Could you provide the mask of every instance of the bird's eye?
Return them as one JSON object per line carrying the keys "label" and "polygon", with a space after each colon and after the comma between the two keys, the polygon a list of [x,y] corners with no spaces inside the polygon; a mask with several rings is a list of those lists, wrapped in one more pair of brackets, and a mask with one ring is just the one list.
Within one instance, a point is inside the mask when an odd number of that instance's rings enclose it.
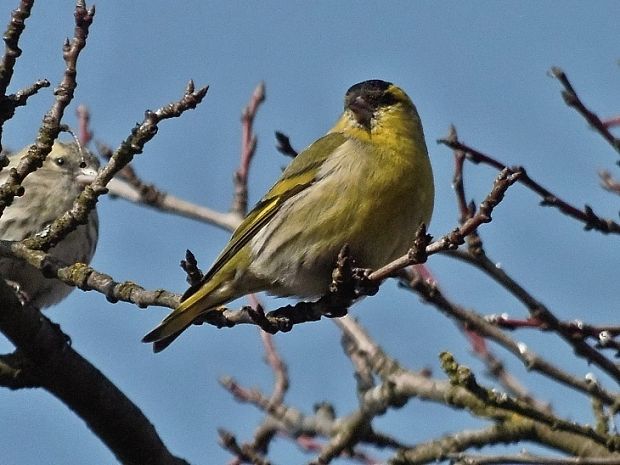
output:
{"label": "bird's eye", "polygon": [[58,166],[60,166],[64,165],[65,161],[66,160],[62,157],[58,157],[60,158],[56,158],[55,161]]}
{"label": "bird's eye", "polygon": [[390,106],[399,103],[399,100],[394,94],[387,92],[383,94],[382,94],[379,100],[381,105],[386,106]]}

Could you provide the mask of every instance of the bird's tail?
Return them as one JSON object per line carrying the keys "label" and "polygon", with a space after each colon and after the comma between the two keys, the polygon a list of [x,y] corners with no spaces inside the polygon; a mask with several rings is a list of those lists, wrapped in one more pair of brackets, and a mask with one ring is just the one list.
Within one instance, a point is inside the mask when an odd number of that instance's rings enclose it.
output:
{"label": "bird's tail", "polygon": [[217,291],[217,285],[210,286],[208,281],[189,289],[184,295],[179,306],[171,313],[155,328],[143,337],[142,341],[146,343],[153,343],[153,351],[157,353],[163,350],[169,345],[201,315],[209,310],[230,300],[228,295]]}

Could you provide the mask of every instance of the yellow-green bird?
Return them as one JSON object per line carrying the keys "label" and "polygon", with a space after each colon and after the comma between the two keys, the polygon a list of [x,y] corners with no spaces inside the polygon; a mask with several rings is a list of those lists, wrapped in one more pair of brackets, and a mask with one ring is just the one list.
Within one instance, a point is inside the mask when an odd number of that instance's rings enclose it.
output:
{"label": "yellow-green bird", "polygon": [[154,329],[143,338],[143,342],[152,342],[155,353],[163,350],[199,317],[213,309],[246,294],[263,291],[279,296],[318,297],[327,292],[338,253],[346,243],[350,246],[350,254],[360,267],[375,269],[406,253],[411,246],[418,228],[422,223],[429,224],[434,204],[434,182],[420,119],[415,106],[405,92],[394,84],[380,80],[370,80],[353,85],[345,95],[344,112],[330,131],[296,156],[274,185],[242,222],[201,282],[186,291],[179,306]]}

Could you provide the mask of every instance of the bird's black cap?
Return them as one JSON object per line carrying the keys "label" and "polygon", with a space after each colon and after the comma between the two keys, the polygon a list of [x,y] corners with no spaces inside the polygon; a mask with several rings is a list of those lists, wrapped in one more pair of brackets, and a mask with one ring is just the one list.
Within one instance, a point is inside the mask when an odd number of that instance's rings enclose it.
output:
{"label": "bird's black cap", "polygon": [[347,95],[354,93],[358,94],[361,93],[382,93],[386,91],[392,83],[384,81],[375,79],[376,80],[369,80],[358,83],[350,87],[347,92]]}

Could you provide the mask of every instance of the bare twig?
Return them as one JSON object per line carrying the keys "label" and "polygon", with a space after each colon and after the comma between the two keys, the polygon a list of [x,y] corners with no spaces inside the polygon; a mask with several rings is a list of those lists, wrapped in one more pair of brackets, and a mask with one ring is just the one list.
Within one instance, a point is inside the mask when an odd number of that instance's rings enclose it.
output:
{"label": "bare twig", "polygon": [[298,151],[293,148],[287,135],[279,131],[275,131],[275,135],[277,143],[276,144],[276,149],[284,155],[289,157],[294,158],[298,155]]}
{"label": "bare twig", "polygon": [[275,403],[282,403],[285,395],[288,390],[289,386],[288,368],[287,365],[280,356],[275,346],[272,335],[264,331],[260,331],[260,335],[265,351],[265,357],[267,362],[271,368],[274,376],[274,387],[271,395],[270,402]]}
{"label": "bare twig", "polygon": [[574,348],[575,353],[598,366],[620,383],[620,369],[615,363],[591,346],[576,332],[562,324],[560,320],[541,302],[535,298],[521,286],[502,268],[497,267],[493,261],[488,258],[486,254],[480,253],[475,256],[460,251],[456,251],[451,255],[476,266],[485,272],[503,287],[510,292],[526,306],[532,318],[540,322],[544,328],[555,332]]}
{"label": "bare twig", "polygon": [[15,390],[25,388],[33,388],[40,387],[41,382],[33,369],[32,363],[23,353],[16,351],[15,353],[0,355],[0,386]]}
{"label": "bare twig", "polygon": [[237,459],[236,463],[247,463],[255,465],[269,465],[270,463],[260,452],[254,449],[248,444],[239,445],[234,435],[221,428],[217,431],[220,437],[220,445],[234,455]]}
{"label": "bare twig", "polygon": [[614,117],[606,118],[602,120],[601,120],[603,125],[608,128],[611,128],[620,126],[620,116],[616,116]]}
{"label": "bare twig", "polygon": [[[114,197],[119,197],[133,203],[148,206],[162,212],[171,213],[214,225],[228,231],[234,230],[242,222],[243,217],[233,212],[220,212],[180,198],[161,190],[153,184],[145,181],[138,175],[132,165],[128,164],[123,167],[108,184],[109,194]],[[113,149],[97,140],[98,151],[103,158],[109,160],[113,154]]]}
{"label": "bare twig", "polygon": [[[39,79],[29,86],[18,91],[14,94],[6,95],[0,95],[0,138],[3,130],[3,124],[14,116],[16,108],[21,106],[25,106],[29,98],[38,93],[43,88],[50,87],[50,82],[45,79]],[[2,146],[0,145],[0,151]]]}
{"label": "bare twig", "polygon": [[[264,423],[269,425],[271,435],[278,431],[291,438],[313,437],[318,436],[331,439],[328,443],[322,445],[317,442],[312,442],[312,447],[308,448],[308,442],[304,440],[303,447],[320,455],[312,464],[326,464],[338,456],[347,456],[363,463],[375,463],[366,454],[358,450],[355,446],[359,443],[364,443],[382,447],[394,448],[405,446],[386,435],[375,433],[370,426],[369,421],[370,417],[360,411],[356,411],[344,417],[336,417],[333,407],[329,404],[321,403],[315,406],[314,415],[305,415],[300,411],[281,403],[273,404],[268,397],[256,389],[248,389],[241,386],[230,377],[225,377],[219,381],[238,401],[252,404],[269,415],[269,419]],[[252,443],[245,444],[239,447],[241,451],[264,452],[259,446],[258,437],[259,430],[255,436],[256,440]]]}
{"label": "bare twig", "polygon": [[19,47],[19,42],[21,35],[25,28],[25,21],[30,15],[34,0],[21,0],[19,5],[11,14],[11,18],[3,37],[5,44],[5,49],[4,54],[0,63],[0,153],[2,149],[1,141],[4,123],[14,116],[16,107],[25,105],[27,100],[30,96],[36,94],[41,88],[50,86],[48,80],[39,80],[31,86],[12,95],[6,95],[7,90],[13,75],[15,64],[22,51]]}
{"label": "bare twig", "polygon": [[[586,230],[594,229],[604,233],[613,233],[620,234],[620,224],[608,219],[604,219],[595,214],[591,207],[586,205],[583,210],[578,209],[555,195],[532,179],[528,175],[523,168],[513,168],[513,170],[518,170],[521,174],[519,181],[537,194],[543,198],[541,205],[548,206],[552,206],[558,209],[563,213],[584,223]],[[505,169],[506,165],[485,154],[474,149],[456,139],[445,138],[437,141],[455,150],[459,150],[463,151],[468,159],[475,163],[483,163],[501,170]]]}
{"label": "bare twig", "polygon": [[[534,398],[520,382],[517,378],[507,371],[504,364],[490,349],[484,337],[478,333],[466,327],[461,327],[462,331],[466,334],[474,354],[486,365],[488,373],[494,377],[509,392],[527,402],[535,404],[542,409],[549,409],[548,405],[544,405]],[[460,214],[459,221],[461,225],[475,214],[475,207],[472,201],[469,205],[466,199],[463,171],[466,154],[462,150],[455,149],[454,154],[454,167],[453,186],[456,196],[457,208]],[[484,253],[482,240],[477,230],[467,236],[467,250],[473,257]],[[456,128],[451,126],[448,138],[452,140],[458,139]],[[426,270],[426,275],[421,277],[427,281],[437,282],[432,276],[427,276],[430,271]]]}
{"label": "bare twig", "polygon": [[[387,355],[352,318],[333,320],[348,336],[361,354],[366,357],[374,373],[381,379],[382,383],[366,392],[362,401],[368,412],[380,412],[389,407],[401,407],[411,398],[434,402],[470,412],[476,416],[494,421],[499,435],[490,443],[512,442],[523,440],[532,440],[571,454],[586,456],[611,456],[610,450],[618,449],[617,443],[609,448],[607,443],[613,436],[597,433],[593,429],[574,424],[493,390],[484,388],[478,385],[467,367],[445,364],[450,356],[443,355],[444,364],[451,377],[450,381],[432,379],[424,374],[402,368],[398,362]],[[467,440],[468,432],[466,431],[424,444],[404,449],[391,459],[390,463],[401,464],[433,462],[445,458],[444,454],[488,443],[489,431],[472,443]],[[459,438],[464,438],[464,444],[459,448]]]}
{"label": "bare twig", "polygon": [[488,374],[494,377],[504,388],[510,394],[522,400],[535,406],[537,409],[551,413],[550,405],[541,402],[535,398],[519,380],[506,369],[504,362],[495,355],[489,348],[484,337],[474,331],[465,329],[464,331],[470,341],[472,349],[475,355],[485,364]]}
{"label": "bare twig", "polygon": [[242,136],[240,166],[235,173],[234,178],[234,193],[231,211],[242,217],[246,215],[248,200],[248,189],[247,185],[249,168],[257,146],[257,137],[253,130],[253,125],[259,106],[265,99],[265,86],[264,82],[260,82],[255,88],[248,104],[244,109],[241,116],[242,128]]}
{"label": "bare twig", "polygon": [[401,273],[401,284],[419,294],[424,300],[433,305],[449,317],[455,320],[485,337],[498,343],[516,356],[524,365],[527,369],[539,372],[561,383],[587,395],[596,397],[608,405],[613,405],[620,402],[620,397],[605,390],[599,386],[575,377],[549,362],[528,348],[525,344],[515,341],[504,332],[485,320],[482,316],[475,312],[460,307],[446,298],[435,284],[419,279],[410,268]]}
{"label": "bare twig", "polygon": [[3,37],[5,44],[5,51],[0,64],[0,96],[5,96],[13,74],[14,68],[17,58],[21,55],[22,51],[19,47],[19,40],[25,28],[25,22],[30,16],[34,0],[21,0],[19,5],[11,14],[11,18]]}
{"label": "bare twig", "polygon": [[521,440],[528,437],[528,432],[526,428],[511,428],[500,425],[495,425],[484,428],[464,430],[435,439],[421,443],[409,448],[404,448],[398,451],[395,457],[391,459],[390,465],[404,465],[428,463],[436,463],[450,458],[458,452],[472,448],[502,444],[507,444]]}
{"label": "bare twig", "polygon": [[[219,212],[203,206],[182,199],[158,189],[155,185],[143,181],[137,174],[131,165],[125,165],[117,174],[123,180],[115,179],[111,180],[107,186],[111,194],[132,202],[149,206],[165,212],[173,213],[200,221],[209,223],[227,230],[232,231],[241,223],[247,207],[247,181],[250,163],[255,150],[256,138],[252,131],[253,121],[260,104],[264,99],[264,86],[261,82],[255,90],[249,103],[242,115],[242,146],[240,166],[235,175],[235,192],[233,206],[230,212]],[[99,150],[105,159],[112,157],[112,151],[104,144],[98,143]]]}
{"label": "bare twig", "polygon": [[145,197],[142,190],[135,187],[125,181],[114,178],[108,183],[107,187],[111,195],[116,196],[133,203],[149,206],[163,212],[179,215],[198,221],[208,223],[228,231],[233,231],[240,223],[243,219],[233,212],[220,212],[191,202],[162,191],[151,184],[146,184],[147,193]]}
{"label": "bare twig", "polygon": [[61,130],[61,122],[66,108],[71,101],[77,84],[76,79],[76,66],[79,55],[85,46],[90,26],[93,20],[95,12],[94,6],[87,10],[83,0],[79,0],[76,5],[75,14],[75,21],[76,25],[73,39],[66,41],[63,47],[63,56],[66,66],[63,78],[54,92],[56,98],[50,109],[44,117],[35,144],[31,146],[26,156],[22,158],[16,169],[10,171],[5,184],[0,187],[0,215],[12,202],[15,196],[24,194],[21,184],[28,174],[40,167],[51,150],[54,141],[58,136]]}
{"label": "bare twig", "polygon": [[620,195],[620,183],[613,177],[609,171],[604,170],[599,172],[599,176],[601,180],[601,184],[603,188],[609,191]]}
{"label": "bare twig", "polygon": [[71,209],[53,222],[46,230],[46,235],[25,239],[23,243],[33,250],[47,250],[59,242],[78,225],[86,223],[90,212],[95,206],[99,196],[108,192],[106,186],[118,172],[132,160],[135,155],[141,153],[144,146],[158,131],[158,125],[161,121],[179,116],[186,111],[195,108],[202,100],[206,94],[208,87],[195,90],[194,83],[190,80],[180,101],[171,103],[154,111],[147,111],[144,120],[133,129],[132,133],[115,152],[106,166],[100,170],[92,183],[85,188],[75,201]]}
{"label": "bare twig", "polygon": [[[506,191],[513,184],[523,175],[519,169],[515,171],[505,167],[494,182],[492,190],[481,204],[477,213],[463,223],[460,227],[456,228],[450,233],[435,241],[428,245],[425,249],[426,256],[432,255],[441,251],[455,249],[460,245],[464,243],[464,238],[473,232],[481,225],[491,221],[491,214],[494,208],[501,202]],[[408,266],[419,262],[412,259],[412,254],[408,254],[393,261],[378,270],[372,272],[367,278],[372,281],[379,281],[388,277]]]}
{"label": "bare twig", "polygon": [[[620,328],[616,325],[592,325],[579,320],[569,321],[562,321],[558,320],[558,324],[566,334],[572,334],[574,339],[580,339],[584,340],[590,338],[595,341],[596,347],[615,350],[620,355],[620,342],[616,340],[620,333]],[[534,317],[530,317],[526,319],[520,319],[510,318],[508,315],[503,314],[499,315],[490,315],[485,318],[490,322],[500,327],[512,330],[523,328],[537,329],[548,332],[549,328],[543,320]],[[461,255],[459,250],[454,255]],[[469,260],[465,256],[464,260]]]}
{"label": "bare twig", "polygon": [[[458,210],[460,215],[459,220],[460,224],[462,224],[469,219],[472,215],[467,202],[465,192],[463,174],[466,155],[464,151],[456,148],[453,153],[454,161],[454,172],[452,186],[455,192],[456,196]],[[458,140],[456,129],[454,125],[451,125],[449,130],[448,139],[451,140]]]}
{"label": "bare twig", "polygon": [[[275,438],[277,433],[281,432],[289,436],[289,433],[279,420],[267,414],[255,432],[252,442],[240,445],[235,441],[231,442],[231,434],[220,432],[222,445],[236,456],[234,464],[240,464],[246,462],[255,464],[247,459],[254,460],[258,457],[262,457],[267,451],[271,442]],[[274,375],[274,387],[270,398],[268,402],[272,405],[281,405],[289,385],[288,371],[286,364],[281,358],[277,351],[271,334],[260,330],[260,335],[265,351],[265,359],[271,368]],[[250,396],[249,391],[242,388],[233,383],[228,383],[223,379],[223,384],[240,400],[246,396]],[[256,309],[260,305],[254,294],[250,294],[251,305]]]}
{"label": "bare twig", "polygon": [[620,140],[612,135],[608,129],[608,124],[604,124],[598,116],[587,108],[582,102],[578,96],[575,90],[564,71],[558,67],[552,67],[551,74],[560,81],[564,88],[562,92],[562,97],[567,105],[575,109],[583,116],[593,129],[595,129],[616,151],[620,153]]}
{"label": "bare twig", "polygon": [[82,146],[88,145],[92,139],[93,135],[90,128],[90,112],[87,106],[81,103],[76,109],[76,116],[78,120],[78,138]]}
{"label": "bare twig", "polygon": [[187,276],[186,280],[190,286],[194,286],[201,282],[204,276],[202,270],[198,268],[198,264],[196,259],[194,255],[190,250],[186,250],[185,259],[181,260],[180,265],[182,269],[186,272]]}

